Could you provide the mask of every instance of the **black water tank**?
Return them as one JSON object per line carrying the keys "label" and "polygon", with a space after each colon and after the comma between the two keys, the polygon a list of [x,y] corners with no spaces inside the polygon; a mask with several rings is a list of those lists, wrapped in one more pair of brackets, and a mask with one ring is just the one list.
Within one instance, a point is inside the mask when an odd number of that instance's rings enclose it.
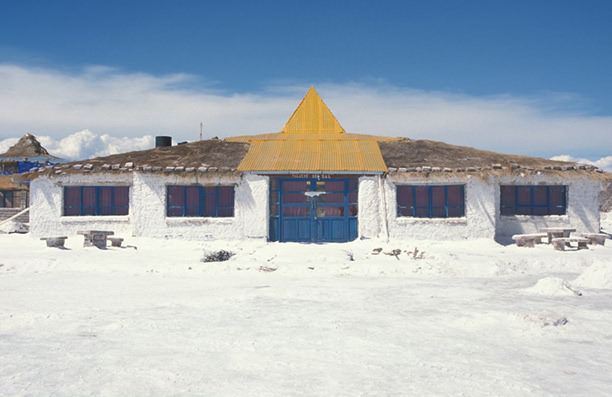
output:
{"label": "black water tank", "polygon": [[170,136],[156,136],[155,139],[155,146],[156,148],[163,147],[167,147],[172,146],[172,137]]}

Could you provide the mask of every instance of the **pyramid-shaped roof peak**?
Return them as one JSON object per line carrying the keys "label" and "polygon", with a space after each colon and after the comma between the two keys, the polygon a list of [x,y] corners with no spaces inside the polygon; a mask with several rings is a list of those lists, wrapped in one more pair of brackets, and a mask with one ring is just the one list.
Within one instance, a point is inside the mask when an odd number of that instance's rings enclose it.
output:
{"label": "pyramid-shaped roof peak", "polygon": [[306,94],[283,128],[282,133],[334,133],[341,134],[345,132],[336,118],[321,98],[313,86],[311,86]]}

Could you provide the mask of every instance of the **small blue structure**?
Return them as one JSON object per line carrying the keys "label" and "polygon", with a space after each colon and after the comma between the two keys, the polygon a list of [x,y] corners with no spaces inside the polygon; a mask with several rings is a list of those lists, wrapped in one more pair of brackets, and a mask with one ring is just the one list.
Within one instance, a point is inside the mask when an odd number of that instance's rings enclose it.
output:
{"label": "small blue structure", "polygon": [[48,151],[41,145],[34,135],[27,133],[14,145],[9,148],[4,154],[0,154],[0,175],[10,175],[28,172],[33,168],[60,163],[64,161],[60,158],[50,155]]}

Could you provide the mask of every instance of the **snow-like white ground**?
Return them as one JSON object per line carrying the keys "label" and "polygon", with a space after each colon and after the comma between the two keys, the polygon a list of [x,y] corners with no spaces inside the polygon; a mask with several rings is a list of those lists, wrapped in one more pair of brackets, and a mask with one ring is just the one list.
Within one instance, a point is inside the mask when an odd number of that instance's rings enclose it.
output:
{"label": "snow-like white ground", "polygon": [[[344,244],[310,245],[251,242],[198,242],[128,238],[125,242],[138,248],[82,248],[82,236],[70,236],[66,250],[52,249],[26,235],[0,235],[0,395],[13,396],[108,396],[147,395],[302,396],[460,395],[471,396],[612,396],[612,241],[587,251],[559,252],[544,244],[533,248],[503,247],[491,241],[382,243],[370,240]],[[237,253],[228,262],[202,263],[203,251],[224,248]],[[425,252],[420,260],[403,252],[398,257],[383,254],[394,249],[414,252],[415,247]],[[376,247],[384,248],[382,255],[371,254]]]}

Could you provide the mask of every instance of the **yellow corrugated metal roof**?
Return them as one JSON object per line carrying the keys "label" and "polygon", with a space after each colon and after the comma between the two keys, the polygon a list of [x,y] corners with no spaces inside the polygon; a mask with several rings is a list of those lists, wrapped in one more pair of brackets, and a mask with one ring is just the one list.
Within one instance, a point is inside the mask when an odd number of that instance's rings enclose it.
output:
{"label": "yellow corrugated metal roof", "polygon": [[249,151],[238,167],[238,171],[282,172],[280,171],[297,172],[385,172],[387,168],[382,157],[377,142],[373,140],[365,141],[340,140],[334,141],[306,140],[289,140],[285,141],[252,141]]}
{"label": "yellow corrugated metal roof", "polygon": [[335,173],[348,172],[385,172],[387,169],[377,142],[396,139],[369,135],[347,134],[313,87],[311,87],[280,133],[266,134],[228,138],[229,141],[250,142],[250,148],[237,169],[243,172],[331,172]]}
{"label": "yellow corrugated metal roof", "polygon": [[340,134],[345,132],[343,128],[313,87],[312,85],[303,99],[284,126],[282,132],[287,133],[336,133]]}
{"label": "yellow corrugated metal roof", "polygon": [[373,140],[381,142],[386,141],[394,141],[401,138],[365,134],[345,133],[340,137],[335,133],[319,133],[315,135],[311,133],[291,133],[290,135],[282,133],[262,133],[264,134],[246,135],[229,137],[225,138],[226,141],[235,142],[249,142],[267,140],[310,140],[314,139],[319,140],[336,140],[340,139],[345,140]]}

